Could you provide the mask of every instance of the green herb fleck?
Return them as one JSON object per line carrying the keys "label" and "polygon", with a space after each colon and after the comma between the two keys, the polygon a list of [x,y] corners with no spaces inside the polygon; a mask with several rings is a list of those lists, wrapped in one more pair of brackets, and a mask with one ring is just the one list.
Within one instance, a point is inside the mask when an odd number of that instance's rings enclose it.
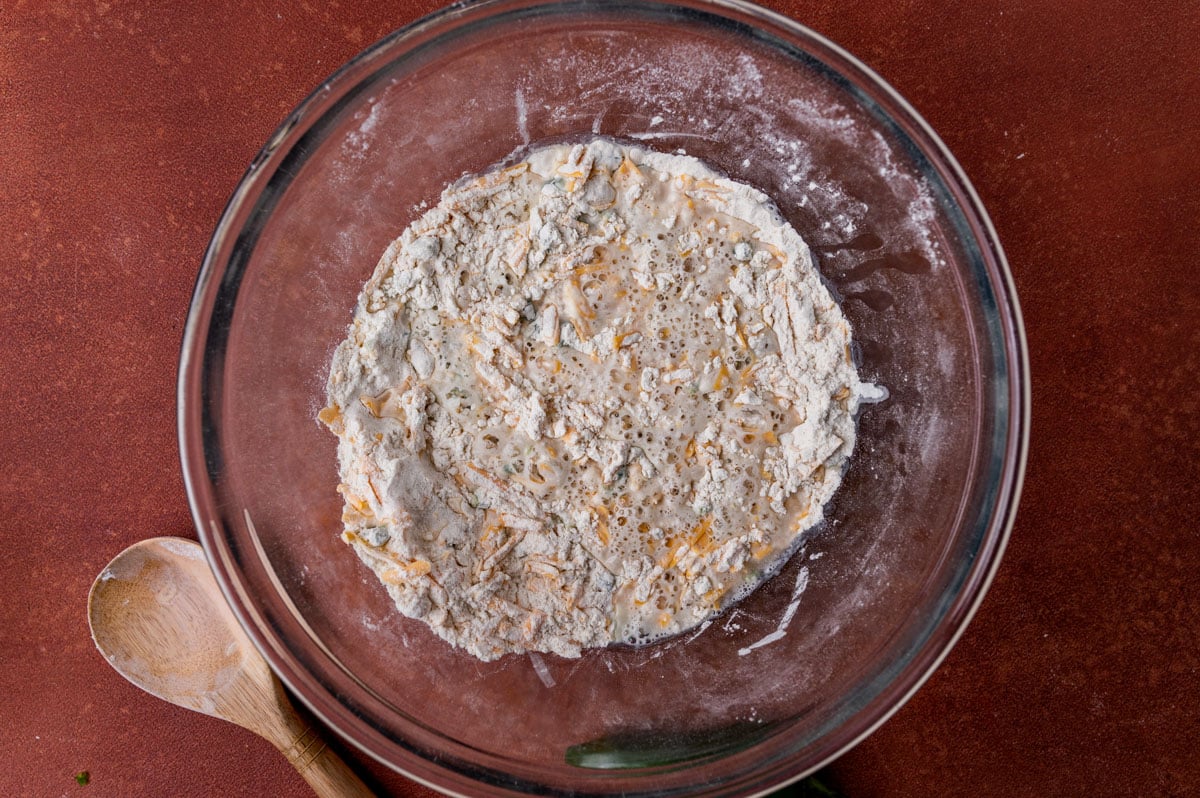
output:
{"label": "green herb fleck", "polygon": [[90,781],[90,772],[86,771],[81,771],[75,774],[74,779],[80,785],[86,786]]}

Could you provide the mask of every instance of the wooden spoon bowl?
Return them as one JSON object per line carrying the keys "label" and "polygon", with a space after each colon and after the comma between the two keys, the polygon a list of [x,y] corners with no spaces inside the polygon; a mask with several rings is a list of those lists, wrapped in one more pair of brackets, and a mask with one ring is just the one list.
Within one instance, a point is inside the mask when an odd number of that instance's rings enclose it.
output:
{"label": "wooden spoon bowl", "polygon": [[220,591],[197,542],[165,537],[142,541],[124,550],[98,575],[89,594],[88,615],[93,640],[110,665],[132,683],[151,694],[179,706],[233,722],[267,739],[279,749],[321,797],[373,795],[348,767],[296,713],[277,678],[241,628]]}

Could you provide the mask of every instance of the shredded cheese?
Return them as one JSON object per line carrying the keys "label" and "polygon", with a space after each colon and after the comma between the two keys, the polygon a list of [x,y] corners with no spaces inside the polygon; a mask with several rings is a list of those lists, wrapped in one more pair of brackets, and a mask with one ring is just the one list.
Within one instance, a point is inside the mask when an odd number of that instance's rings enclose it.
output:
{"label": "shredded cheese", "polygon": [[425,621],[439,636],[485,660],[524,650],[577,656],[586,648],[618,641],[641,642],[693,628],[760,582],[820,517],[854,444],[858,400],[875,389],[861,382],[850,357],[850,328],[817,274],[806,246],[760,192],[720,177],[695,160],[597,141],[537,150],[525,162],[456,184],[388,248],[362,294],[350,332],[335,354],[328,383],[329,406],[317,417],[338,435],[346,540],[381,579],[402,613]]}

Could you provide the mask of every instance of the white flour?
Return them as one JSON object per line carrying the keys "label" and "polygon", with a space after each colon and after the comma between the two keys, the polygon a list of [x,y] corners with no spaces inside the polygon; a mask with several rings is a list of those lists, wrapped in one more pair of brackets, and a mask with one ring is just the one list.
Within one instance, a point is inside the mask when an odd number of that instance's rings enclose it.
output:
{"label": "white flour", "polygon": [[322,419],[338,436],[346,540],[382,580],[402,613],[425,621],[439,636],[487,661],[511,652],[542,651],[577,657],[583,648],[674,635],[701,623],[759,583],[786,558],[803,532],[819,521],[854,445],[856,407],[880,391],[860,381],[850,358],[850,329],[813,267],[807,247],[758,190],[719,177],[698,161],[595,140],[586,146],[544,148],[517,165],[457,185],[389,247],[362,293],[350,333],[334,355]]}

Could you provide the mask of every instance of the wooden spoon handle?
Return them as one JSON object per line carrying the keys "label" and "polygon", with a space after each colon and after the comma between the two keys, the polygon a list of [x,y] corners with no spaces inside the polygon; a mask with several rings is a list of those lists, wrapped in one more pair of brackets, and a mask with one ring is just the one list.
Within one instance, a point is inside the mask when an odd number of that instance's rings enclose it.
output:
{"label": "wooden spoon handle", "polygon": [[374,795],[335,752],[327,747],[319,732],[294,716],[299,731],[290,742],[277,746],[320,798],[374,798]]}

